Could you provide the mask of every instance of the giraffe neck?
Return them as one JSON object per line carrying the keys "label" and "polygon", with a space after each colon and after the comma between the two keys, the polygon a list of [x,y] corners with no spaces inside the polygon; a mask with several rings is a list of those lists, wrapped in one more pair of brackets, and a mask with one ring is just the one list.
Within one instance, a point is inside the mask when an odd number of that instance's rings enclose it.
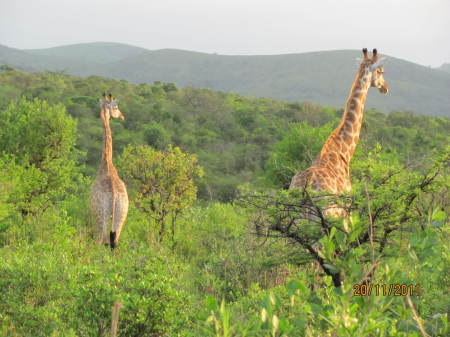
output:
{"label": "giraffe neck", "polygon": [[324,145],[320,154],[320,157],[326,156],[329,151],[337,152],[346,165],[348,166],[356,148],[359,138],[364,110],[364,106],[366,101],[368,90],[370,87],[372,73],[362,67],[356,75],[348,97],[342,119],[339,125],[329,138]]}
{"label": "giraffe neck", "polygon": [[103,122],[104,132],[104,140],[102,156],[101,165],[101,170],[104,171],[110,172],[115,170],[112,160],[112,135],[109,120],[106,116],[104,111],[101,112],[101,117]]}

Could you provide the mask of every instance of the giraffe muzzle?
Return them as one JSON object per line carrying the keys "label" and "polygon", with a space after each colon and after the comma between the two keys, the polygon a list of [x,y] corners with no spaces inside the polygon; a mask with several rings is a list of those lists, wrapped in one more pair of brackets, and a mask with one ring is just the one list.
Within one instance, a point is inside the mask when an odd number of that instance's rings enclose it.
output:
{"label": "giraffe muzzle", "polygon": [[387,94],[389,91],[388,87],[383,86],[379,88],[379,91],[384,94]]}

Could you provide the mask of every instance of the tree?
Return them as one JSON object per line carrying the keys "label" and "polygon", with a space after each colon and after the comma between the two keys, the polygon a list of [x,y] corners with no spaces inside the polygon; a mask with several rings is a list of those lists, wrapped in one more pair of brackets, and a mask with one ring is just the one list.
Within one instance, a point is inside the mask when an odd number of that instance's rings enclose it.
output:
{"label": "tree", "polygon": [[157,123],[153,122],[146,126],[144,133],[144,138],[147,143],[154,148],[159,150],[165,148],[169,142],[170,138],[170,135],[166,129],[161,125]]}
{"label": "tree", "polygon": [[318,127],[313,127],[306,122],[292,124],[282,140],[275,144],[271,152],[265,166],[266,172],[266,178],[274,185],[280,187],[288,185],[292,177],[297,171],[305,169],[310,166],[311,163],[320,151],[322,146],[326,139],[332,131],[332,122]]}
{"label": "tree", "polygon": [[[333,196],[306,190],[282,191],[276,196],[252,196],[241,199],[255,211],[255,226],[257,233],[266,236],[280,237],[288,240],[308,253],[321,267],[326,274],[332,277],[335,286],[340,287],[347,273],[342,262],[358,249],[361,253],[359,261],[361,265],[368,265],[368,271],[360,280],[371,279],[380,260],[395,253],[397,242],[401,245],[406,229],[410,231],[422,231],[426,229],[426,224],[432,211],[440,208],[448,207],[445,201],[438,202],[440,194],[449,192],[450,180],[446,170],[450,163],[450,147],[445,147],[426,171],[419,173],[403,166],[396,158],[394,154],[381,152],[381,147],[377,146],[363,159],[353,166],[354,180],[352,200],[343,196]],[[340,220],[324,217],[323,209],[331,204],[339,204],[353,212],[353,221],[345,225]]]}
{"label": "tree", "polygon": [[62,198],[73,181],[78,175],[76,164],[78,153],[75,149],[76,129],[76,121],[65,113],[65,108],[61,105],[51,106],[44,101],[36,99],[31,102],[23,98],[10,104],[7,109],[0,111],[0,169],[4,178],[4,186],[8,186],[8,201],[23,215],[34,215],[38,212],[44,210],[54,202]]}
{"label": "tree", "polygon": [[194,179],[203,176],[203,169],[197,165],[197,156],[184,153],[177,147],[173,147],[169,145],[167,152],[163,152],[157,151],[148,146],[133,146],[129,145],[124,151],[120,159],[121,166],[123,170],[125,178],[129,180],[136,191],[136,206],[150,216],[155,219],[160,226],[159,237],[161,241],[165,233],[167,219],[170,215],[172,222],[172,239],[174,238],[175,230],[175,225],[177,217],[186,208],[192,204],[196,199],[197,188],[194,183]]}

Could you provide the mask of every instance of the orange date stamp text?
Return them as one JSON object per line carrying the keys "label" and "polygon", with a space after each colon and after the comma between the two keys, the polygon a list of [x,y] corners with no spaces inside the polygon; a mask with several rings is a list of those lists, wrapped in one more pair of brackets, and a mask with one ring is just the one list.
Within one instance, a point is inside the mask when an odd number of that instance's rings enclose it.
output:
{"label": "orange date stamp text", "polygon": [[408,296],[421,296],[421,286],[413,284],[353,284],[353,296],[370,296],[373,294],[376,296]]}

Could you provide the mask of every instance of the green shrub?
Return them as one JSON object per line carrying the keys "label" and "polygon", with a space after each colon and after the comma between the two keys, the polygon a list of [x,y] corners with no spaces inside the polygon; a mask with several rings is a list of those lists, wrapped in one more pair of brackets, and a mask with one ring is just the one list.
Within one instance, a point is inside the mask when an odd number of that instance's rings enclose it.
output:
{"label": "green shrub", "polygon": [[187,324],[186,305],[189,301],[189,295],[176,286],[177,276],[182,270],[180,265],[157,256],[153,250],[143,245],[133,246],[122,245],[113,255],[108,248],[91,246],[93,242],[81,243],[74,239],[75,231],[68,226],[59,226],[52,235],[55,241],[19,247],[0,249],[0,289],[0,321],[5,322],[8,329],[19,335],[30,336],[66,336],[66,331],[72,331],[74,336],[106,336],[110,328],[112,307],[115,300],[122,303],[119,320],[119,336],[174,336],[180,328]]}
{"label": "green shrub", "polygon": [[273,186],[281,187],[289,185],[290,181],[295,173],[310,166],[312,162],[320,152],[324,142],[332,131],[332,122],[318,127],[313,127],[306,122],[291,124],[289,129],[284,135],[282,140],[275,144],[265,165],[267,179]]}

